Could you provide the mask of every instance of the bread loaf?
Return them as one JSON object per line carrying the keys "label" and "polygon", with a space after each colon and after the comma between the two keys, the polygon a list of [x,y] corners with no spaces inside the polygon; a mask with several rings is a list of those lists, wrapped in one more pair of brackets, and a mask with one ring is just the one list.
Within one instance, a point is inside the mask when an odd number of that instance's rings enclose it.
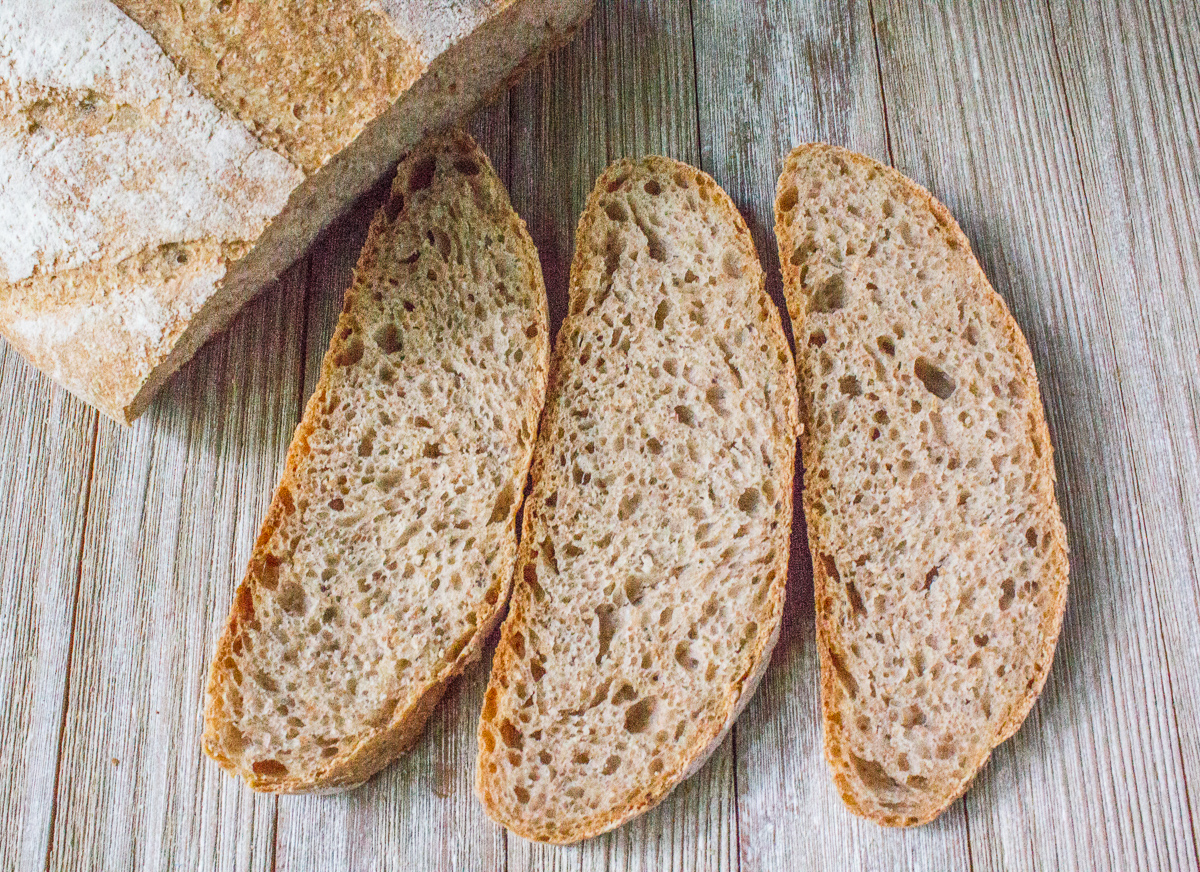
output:
{"label": "bread loaf", "polygon": [[569,313],[557,338],[547,403],[536,446],[515,584],[482,713],[476,788],[490,816],[524,837],[565,844],[599,834],[654,806],[707,759],[754,690],[779,632],[788,560],[796,431],[795,373],[779,313],[764,291],[764,279],[747,226],[726,194],[706,174],[665,157],[615,163],[598,179],[579,224],[569,290]]}
{"label": "bread loaf", "polygon": [[775,223],[785,290],[794,328],[801,400],[804,508],[813,563],[826,751],[838,788],[850,809],[887,826],[929,822],[962,794],[994,748],[1017,730],[1039,694],[1051,663],[1066,600],[1068,564],[1064,529],[1055,496],[1052,449],[1029,347],[1001,297],[991,288],[953,216],[925,190],[889,167],[839,148],[807,144],[789,154],[779,181]]}
{"label": "bread loaf", "polygon": [[544,394],[549,344],[545,293],[536,250],[485,157],[466,134],[454,133],[427,139],[402,163],[387,204],[374,220],[319,380],[288,454],[286,467],[216,652],[209,682],[204,749],[257,790],[284,792],[339,789],[362,782],[415,740],[448,681],[479,653],[506,604],[516,551],[515,523]]}
{"label": "bread loaf", "polygon": [[266,0],[0,0],[0,203],[0,333],[26,358],[72,392],[120,422],[132,422],[169,375],[261,288],[293,261],[334,217],[385,173],[426,131],[443,126],[479,103],[548,48],[566,39],[586,15],[591,0],[300,0],[283,4]]}

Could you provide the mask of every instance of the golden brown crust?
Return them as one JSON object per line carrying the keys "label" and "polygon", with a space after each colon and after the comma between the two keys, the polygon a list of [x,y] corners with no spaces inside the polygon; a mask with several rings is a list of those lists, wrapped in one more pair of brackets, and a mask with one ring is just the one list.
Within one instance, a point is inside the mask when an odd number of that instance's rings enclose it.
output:
{"label": "golden brown crust", "polygon": [[[791,377],[794,366],[779,312],[766,296],[765,281],[746,223],[730,198],[710,176],[684,163],[663,156],[649,156],[636,161],[625,159],[611,164],[597,180],[578,223],[569,286],[569,312],[559,332],[551,360],[549,386],[530,473],[531,489],[527,507],[544,502],[555,432],[562,412],[559,401],[567,377],[577,372],[568,361],[573,352],[565,340],[575,322],[584,316],[579,307],[588,298],[589,269],[579,241],[591,237],[592,226],[607,219],[600,200],[638,167],[666,180],[679,171],[694,175],[706,189],[723,220],[740,229],[739,239],[757,272],[757,292],[770,310],[769,351],[763,357],[780,360],[786,389],[780,391],[784,426],[771,430],[778,449],[786,459],[786,481],[778,480],[783,522],[774,534],[774,579],[757,618],[772,631],[759,637],[747,660],[749,667],[728,689],[716,716],[703,720],[700,741],[689,748],[683,757],[629,793],[615,811],[602,812],[547,827],[545,820],[516,817],[489,799],[499,775],[490,779],[485,771],[486,747],[481,720],[475,790],[489,816],[523,838],[563,846],[607,832],[655,807],[682,781],[699,769],[719,744],[751,696],[769,662],[781,623],[790,546],[795,439],[798,427],[795,393]],[[525,510],[512,598],[496,651],[485,706],[519,672],[512,637],[523,629],[533,593],[523,571],[538,560],[534,511]]]}
{"label": "golden brown crust", "polygon": [[[786,294],[796,336],[803,336],[807,305],[801,293],[801,267],[791,258],[797,244],[791,225],[785,218],[784,192],[803,159],[822,154],[881,175],[896,197],[901,191],[929,210],[952,238],[963,265],[974,274],[983,293],[975,303],[996,313],[1001,320],[1009,349],[1017,361],[1033,415],[1031,427],[1045,449],[1037,458],[1033,473],[1050,496],[1044,508],[1053,519],[1051,553],[1041,582],[1054,592],[1053,605],[1042,614],[1039,636],[1040,642],[1028,691],[1009,712],[966,777],[912,815],[888,814],[861,803],[848,775],[850,765],[839,715],[832,703],[840,689],[831,651],[841,646],[836,626],[822,608],[832,580],[819,556],[838,546],[823,540],[815,525],[808,523],[809,544],[812,555],[826,755],[844,802],[853,811],[884,826],[920,825],[934,820],[965,792],[993,749],[1016,732],[1035,703],[1049,671],[1066,604],[1068,573],[1066,534],[1054,494],[1055,477],[1049,433],[1031,353],[1003,298],[995,292],[972,253],[969,241],[950,212],[923,187],[893,169],[857,153],[825,144],[804,144],[793,149],[783,164],[776,202],[776,231]],[[818,433],[801,385],[801,416],[804,427],[800,442],[806,467],[816,457]],[[803,497],[806,518],[814,517],[822,492],[815,482],[806,481]]]}

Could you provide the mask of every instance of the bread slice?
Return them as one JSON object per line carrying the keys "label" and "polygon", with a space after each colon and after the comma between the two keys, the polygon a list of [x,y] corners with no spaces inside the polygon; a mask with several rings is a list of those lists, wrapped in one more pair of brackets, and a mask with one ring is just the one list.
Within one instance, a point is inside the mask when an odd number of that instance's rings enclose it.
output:
{"label": "bread slice", "polygon": [[803,145],[789,154],[779,181],[775,224],[786,294],[794,327],[803,424],[804,508],[813,562],[827,756],[843,799],[852,810],[884,825],[903,826],[929,822],[963,793],[994,747],[1014,733],[1033,705],[1049,669],[1065,605],[1068,569],[1065,533],[1055,497],[1052,450],[1030,351],[1007,307],[989,284],[953,216],[925,190],[895,171],[861,155],[825,145]]}
{"label": "bread slice", "polygon": [[425,140],[400,166],[388,202],[374,219],[318,382],[287,456],[286,467],[214,657],[208,689],[204,747],[215,760],[259,791],[294,792],[347,788],[365,780],[414,742],[447,683],[480,653],[507,600],[516,552],[515,523],[547,381],[548,306],[536,250],[486,157],[466,133],[452,132]]}
{"label": "bread slice", "polygon": [[764,277],[745,223],[728,197],[708,175],[671,159],[616,162],[601,174],[579,223],[569,289],[569,312],[556,341],[549,393],[535,451],[513,599],[502,632],[481,719],[477,790],[489,815],[523,837],[562,844],[597,835],[654,806],[708,757],[751,694],[769,658],[779,629],[789,551],[796,430],[794,369],[778,311],[764,292]]}
{"label": "bread slice", "polygon": [[7,119],[0,149],[0,334],[24,357],[83,400],[124,424],[140,415],[162,383],[245,303],[297,258],[331,221],[387,173],[425,133],[455,122],[573,32],[590,12],[591,0],[236,0],[61,0],[30,2],[0,2],[0,115]]}

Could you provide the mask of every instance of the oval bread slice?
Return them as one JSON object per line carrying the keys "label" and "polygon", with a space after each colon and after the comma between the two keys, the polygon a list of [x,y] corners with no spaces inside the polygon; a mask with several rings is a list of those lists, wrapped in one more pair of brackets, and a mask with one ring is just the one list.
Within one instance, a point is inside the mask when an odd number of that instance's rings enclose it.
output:
{"label": "oval bread slice", "polygon": [[447,683],[478,653],[502,614],[516,554],[515,524],[544,395],[549,341],[547,305],[537,252],[486,157],[464,132],[430,137],[401,163],[389,201],[374,219],[318,382],[288,454],[285,469],[212,663],[203,747],[215,760],[258,790],[280,792],[341,789],[362,782],[414,742]]}
{"label": "oval bread slice", "polygon": [[704,173],[662,157],[612,164],[597,181],[579,224],[569,290],[569,313],[557,338],[548,399],[535,452],[513,598],[496,655],[481,719],[477,790],[489,815],[523,837],[565,844],[599,834],[652,807],[705,760],[746,702],[768,661],[780,624],[789,552],[796,428],[795,374],[779,313],[764,291],[764,279],[747,227],[728,196]]}
{"label": "oval bread slice", "polygon": [[794,326],[803,423],[804,507],[814,568],[826,751],[839,790],[850,809],[884,825],[903,826],[930,821],[963,793],[994,747],[1014,733],[1033,705],[1049,670],[1065,604],[1068,568],[1065,533],[1055,496],[1051,445],[1029,348],[1000,296],[991,288],[956,221],[928,192],[896,171],[860,155],[825,145],[803,145],[788,155],[777,189],[776,230],[788,304]]}

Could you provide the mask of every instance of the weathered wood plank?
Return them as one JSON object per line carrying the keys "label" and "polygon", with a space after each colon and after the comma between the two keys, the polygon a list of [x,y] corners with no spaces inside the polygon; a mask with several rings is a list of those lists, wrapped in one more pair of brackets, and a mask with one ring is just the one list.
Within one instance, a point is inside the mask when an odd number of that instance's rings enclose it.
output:
{"label": "weathered wood plank", "polygon": [[[1181,525],[1180,449],[1190,444],[1195,469],[1195,419],[1188,420],[1185,382],[1162,356],[1175,350],[1196,359],[1195,305],[1177,273],[1151,289],[1141,276],[1154,274],[1167,250],[1152,251],[1155,242],[1195,247],[1175,235],[1186,226],[1169,220],[1152,229],[1139,216],[1136,230],[1152,230],[1131,249],[1128,216],[1145,208],[1127,193],[1138,181],[1114,172],[1113,125],[1122,128],[1143,108],[1108,77],[1143,29],[1133,8],[1104,22],[1094,6],[1058,10],[1067,39],[1056,44],[1048,9],[1037,2],[992,7],[964,2],[937,8],[896,2],[875,10],[896,165],[931,188],[960,219],[991,279],[1024,329],[1034,352],[1055,443],[1060,493],[1072,548],[1072,590],[1058,654],[1042,700],[1023,730],[1000,750],[967,799],[975,869],[1066,868],[1178,868],[1196,863],[1162,623],[1164,600],[1183,587],[1191,627],[1195,627],[1195,537]],[[1157,172],[1153,112],[1140,143],[1124,136],[1125,160]],[[1132,93],[1155,87],[1137,70]]]}
{"label": "weathered wood plank", "polygon": [[97,415],[33,369],[8,345],[0,345],[0,496],[0,648],[0,834],[0,868],[32,870],[44,867],[50,830],[68,657]]}
{"label": "weathered wood plank", "polygon": [[[504,833],[488,821],[473,794],[476,727],[490,664],[490,654],[469,668],[449,689],[414,748],[358,790],[336,796],[292,796],[280,797],[275,868],[280,872],[325,868],[336,869],[409,870],[500,869],[504,863]],[[386,190],[385,186],[356,206],[354,214],[319,243],[312,256],[304,399],[313,391],[370,220]],[[488,155],[502,179],[508,176],[509,108],[507,95],[476,115],[468,127]]]}
{"label": "weathered wood plank", "polygon": [[83,550],[52,841],[46,868],[268,869],[271,858],[273,799],[253,796],[202,756],[199,743],[203,691],[210,653],[228,609],[295,422],[305,267],[303,263],[238,317],[230,331],[201,350],[132,430],[103,421],[99,429]]}
{"label": "weathered wood plank", "polygon": [[[830,141],[888,161],[883,108],[868,3],[696,3],[696,43],[698,81],[704,167],[731,193],[747,217],[768,274],[768,287],[779,306],[783,305],[773,227],[773,201],[780,162],[792,147],[806,141]],[[810,563],[797,491],[795,529],[784,630],[762,687],[736,726],[741,869],[812,868],[944,869],[967,867],[967,830],[960,805],[932,826],[908,832],[889,831],[855,817],[845,809],[834,788],[824,756]]]}
{"label": "weathered wood plank", "polygon": [[[567,283],[575,226],[596,177],[611,160],[659,153],[695,164],[699,161],[691,20],[687,5],[663,0],[600,4],[579,38],[513,91],[513,198],[540,249],[555,331],[567,307]],[[727,738],[705,767],[651,812],[605,836],[568,849],[536,845],[510,834],[508,856],[510,869],[733,869],[736,863],[732,744]]]}

